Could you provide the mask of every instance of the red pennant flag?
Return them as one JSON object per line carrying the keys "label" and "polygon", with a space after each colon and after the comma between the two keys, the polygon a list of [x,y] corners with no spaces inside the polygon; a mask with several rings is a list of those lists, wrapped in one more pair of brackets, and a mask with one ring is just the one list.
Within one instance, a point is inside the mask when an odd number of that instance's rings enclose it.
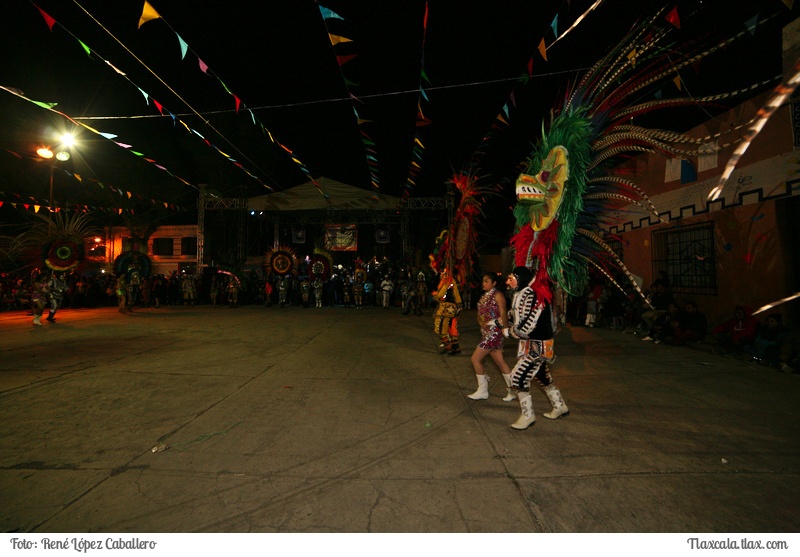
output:
{"label": "red pennant flag", "polygon": [[676,28],[680,29],[680,19],[678,13],[678,9],[676,5],[665,17],[666,21],[673,25]]}
{"label": "red pennant flag", "polygon": [[55,23],[56,22],[54,18],[53,18],[43,10],[37,6],[37,8],[40,12],[49,28],[52,32],[53,27]]}
{"label": "red pennant flag", "polygon": [[208,67],[202,60],[198,58],[199,67],[203,73],[207,73]]}
{"label": "red pennant flag", "polygon": [[235,95],[234,95],[236,111],[236,113],[238,113],[240,106],[241,102],[239,98]]}
{"label": "red pennant flag", "polygon": [[425,10],[423,22],[423,30],[427,29],[428,15],[429,11],[428,10],[428,3],[426,2],[425,6]]}
{"label": "red pennant flag", "polygon": [[527,67],[529,76],[532,77],[533,63],[533,58],[532,56],[528,63]]}
{"label": "red pennant flag", "polygon": [[152,98],[153,102],[161,114],[163,115],[163,106],[159,102]]}
{"label": "red pennant flag", "polygon": [[23,204],[24,208],[27,210],[29,209],[30,205],[28,204]]}
{"label": "red pennant flag", "polygon": [[356,57],[356,55],[344,55],[346,56],[337,55],[337,60],[339,65],[342,66],[346,63],[352,59]]}

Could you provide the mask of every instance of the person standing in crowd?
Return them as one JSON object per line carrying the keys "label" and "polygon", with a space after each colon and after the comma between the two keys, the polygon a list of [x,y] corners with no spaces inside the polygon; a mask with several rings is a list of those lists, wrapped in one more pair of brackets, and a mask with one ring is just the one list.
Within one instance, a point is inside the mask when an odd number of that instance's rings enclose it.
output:
{"label": "person standing in crowd", "polygon": [[343,304],[345,308],[349,308],[353,301],[353,284],[351,278],[348,274],[344,274],[342,282]]}
{"label": "person standing in crowd", "polygon": [[124,273],[122,273],[116,278],[115,291],[117,297],[118,305],[118,311],[122,313],[129,311],[127,303],[128,286],[126,282]]}
{"label": "person standing in crowd", "polygon": [[167,283],[166,279],[164,275],[157,275],[154,279],[152,290],[152,295],[154,299],[156,309],[160,307],[161,302],[166,300],[167,294]]}
{"label": "person standing in crowd", "polygon": [[39,269],[35,269],[31,275],[31,292],[30,299],[33,316],[33,324],[37,326],[42,326],[41,318],[47,300],[48,290],[44,274],[39,271]]}
{"label": "person standing in crowd", "polygon": [[382,300],[382,308],[388,309],[390,306],[391,295],[394,288],[394,285],[388,275],[385,275],[383,280],[380,285]]}
{"label": "person standing in crowd", "polygon": [[62,304],[64,295],[67,289],[67,285],[63,273],[53,273],[47,284],[47,289],[50,302],[49,316],[45,319],[50,322],[55,322],[55,316],[57,311]]}
{"label": "person standing in crowd", "polygon": [[597,282],[591,282],[588,287],[587,302],[587,313],[585,322],[585,326],[590,327],[594,327],[597,321],[597,317],[601,310],[601,301],[603,294],[603,287],[601,283]]}
{"label": "person standing in crowd", "polygon": [[353,286],[353,290],[354,300],[356,308],[360,310],[363,306],[363,302],[365,289],[365,285],[361,274],[357,274]]}
{"label": "person standing in crowd", "polygon": [[556,386],[550,373],[550,366],[555,358],[553,343],[556,330],[556,320],[550,304],[547,300],[537,300],[536,294],[530,286],[533,280],[533,272],[525,266],[517,266],[508,277],[507,284],[514,292],[511,305],[511,325],[502,329],[504,338],[515,338],[519,341],[517,362],[512,372],[512,387],[517,390],[521,411],[519,418],[511,427],[520,430],[526,429],[536,421],[530,390],[531,382],[534,378],[543,389],[552,406],[552,410],[543,414],[547,419],[556,419],[569,413],[560,391]]}
{"label": "person standing in crowd", "polygon": [[308,282],[308,277],[304,276],[300,284],[300,288],[301,294],[302,304],[304,308],[308,308],[310,304],[310,299],[311,285],[309,281]]}
{"label": "person standing in crowd", "polygon": [[507,392],[503,400],[507,402],[513,401],[516,397],[511,388],[511,371],[503,356],[504,337],[502,332],[504,327],[508,327],[508,323],[505,296],[497,289],[498,275],[490,272],[483,275],[481,285],[484,293],[479,300],[477,308],[477,317],[481,332],[481,339],[470,358],[477,378],[478,384],[478,389],[467,397],[473,400],[483,400],[488,398],[489,394],[488,378],[484,368],[483,361],[488,354],[500,371],[507,387]]}
{"label": "person standing in crowd", "polygon": [[213,308],[217,308],[217,303],[219,292],[219,283],[217,275],[213,275],[210,285],[209,292],[211,303]]}
{"label": "person standing in crowd", "polygon": [[194,280],[194,276],[187,273],[182,277],[181,287],[183,295],[183,302],[184,306],[189,305],[194,306],[195,304],[196,292]]}
{"label": "person standing in crowd", "polygon": [[315,303],[316,308],[323,308],[323,301],[324,285],[322,280],[320,276],[316,276],[313,281],[312,286],[314,291]]}
{"label": "person standing in crowd", "polygon": [[228,293],[228,297],[229,307],[234,308],[238,308],[238,299],[240,287],[239,281],[237,277],[232,275],[229,280],[227,288]]}

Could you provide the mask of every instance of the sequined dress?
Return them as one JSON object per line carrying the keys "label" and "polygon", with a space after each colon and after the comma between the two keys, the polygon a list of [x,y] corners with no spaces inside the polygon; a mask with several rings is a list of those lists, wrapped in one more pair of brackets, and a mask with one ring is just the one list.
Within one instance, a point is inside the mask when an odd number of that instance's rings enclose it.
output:
{"label": "sequined dress", "polygon": [[484,324],[481,330],[481,339],[477,347],[491,351],[503,349],[503,338],[501,329],[493,325],[494,320],[501,319],[500,309],[495,297],[497,290],[493,288],[481,297],[478,303],[478,312],[481,317]]}

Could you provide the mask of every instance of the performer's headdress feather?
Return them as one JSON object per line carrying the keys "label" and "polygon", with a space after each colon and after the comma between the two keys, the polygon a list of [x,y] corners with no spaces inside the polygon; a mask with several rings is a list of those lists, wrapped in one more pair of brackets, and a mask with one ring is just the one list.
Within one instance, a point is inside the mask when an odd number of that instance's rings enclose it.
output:
{"label": "performer's headdress feather", "polygon": [[552,300],[552,286],[558,286],[571,295],[579,295],[587,282],[590,267],[596,269],[614,282],[613,271],[621,270],[638,290],[638,285],[606,241],[605,226],[611,223],[609,214],[622,207],[637,204],[659,218],[657,211],[640,186],[614,169],[620,158],[646,153],[685,157],[713,153],[723,147],[703,148],[710,138],[695,138],[681,133],[632,125],[632,118],[655,111],[693,104],[707,104],[751,92],[755,86],[728,93],[704,97],[639,101],[643,89],[675,77],[677,71],[702,59],[746,34],[741,32],[710,47],[690,46],[698,52],[674,60],[676,51],[669,41],[674,28],[662,9],[652,18],[637,25],[626,37],[573,84],[561,105],[555,109],[528,159],[523,174],[517,179],[516,231],[511,243],[515,250],[515,264],[533,267],[535,276],[531,285],[542,300]]}

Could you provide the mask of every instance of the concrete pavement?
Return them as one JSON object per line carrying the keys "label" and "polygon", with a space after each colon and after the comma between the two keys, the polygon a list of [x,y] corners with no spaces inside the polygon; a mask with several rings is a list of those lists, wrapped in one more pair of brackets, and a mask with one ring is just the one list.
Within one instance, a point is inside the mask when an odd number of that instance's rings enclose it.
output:
{"label": "concrete pavement", "polygon": [[[403,316],[398,308],[266,308],[256,305],[237,308],[185,307],[148,308],[123,316],[113,308],[59,311],[57,323],[34,328],[25,313],[0,313],[0,528],[6,532],[610,532],[799,532],[800,520],[800,377],[686,348],[656,346],[620,332],[569,326],[557,336],[554,375],[572,414],[553,422],[540,416],[549,406],[542,392],[533,393],[537,424],[522,432],[507,427],[518,416],[518,404],[501,402],[506,388],[488,358],[491,398],[481,402],[465,398],[476,386],[469,358],[478,336],[474,310],[461,314],[462,355],[439,356],[429,309],[423,317]],[[515,344],[508,344],[505,358],[514,361]]]}

